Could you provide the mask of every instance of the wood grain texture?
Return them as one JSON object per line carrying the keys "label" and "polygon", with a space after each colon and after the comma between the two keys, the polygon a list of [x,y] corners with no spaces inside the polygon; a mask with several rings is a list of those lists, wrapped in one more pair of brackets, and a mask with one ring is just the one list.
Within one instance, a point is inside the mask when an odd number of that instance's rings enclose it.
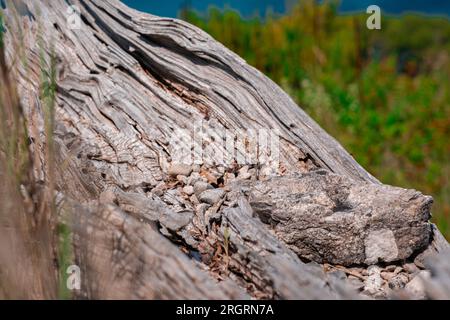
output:
{"label": "wood grain texture", "polygon": [[93,203],[80,206],[69,201],[61,205],[61,209],[71,217],[75,252],[75,261],[80,267],[82,271],[82,290],[79,295],[80,298],[95,299],[245,299],[249,298],[245,291],[230,281],[218,283],[209,277],[205,271],[201,270],[177,248],[159,233],[155,223],[145,223],[125,213],[113,204],[103,204]]}
{"label": "wood grain texture", "polygon": [[[52,0],[26,1],[17,15],[9,2],[6,14],[7,31],[5,40],[8,60],[17,82],[28,125],[36,177],[45,183],[48,164],[42,154],[46,139],[44,122],[46,106],[41,96],[42,70],[50,70],[52,57],[56,63],[56,97],[54,134],[57,188],[69,204],[65,211],[71,217],[76,261],[82,268],[86,285],[79,296],[87,298],[199,298],[220,299],[249,297],[289,299],[350,298],[360,297],[347,280],[330,275],[327,264],[363,268],[380,262],[400,265],[426,251],[435,256],[437,242],[448,244],[429,222],[431,198],[418,192],[383,185],[359,165],[338,142],[317,125],[285,92],[269,79],[201,30],[182,21],[140,13],[127,7],[117,0]],[[176,163],[174,146],[170,141],[181,132],[194,132],[198,123],[238,133],[264,129],[278,132],[280,157],[275,173],[271,164],[256,161],[248,166],[232,164],[217,166],[214,157],[224,151],[223,136],[209,141],[210,160],[185,168]],[[77,5],[82,18],[80,30],[70,30],[66,16],[68,4]],[[397,251],[378,245],[387,232],[395,243]]]}

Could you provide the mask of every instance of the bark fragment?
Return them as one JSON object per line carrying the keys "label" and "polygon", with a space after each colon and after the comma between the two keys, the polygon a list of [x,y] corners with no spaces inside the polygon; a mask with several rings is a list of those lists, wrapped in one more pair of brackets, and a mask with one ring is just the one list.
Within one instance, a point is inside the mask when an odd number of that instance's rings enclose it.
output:
{"label": "bark fragment", "polygon": [[415,252],[427,247],[430,241],[431,226],[429,222],[432,198],[416,191],[382,185],[358,182],[321,170],[299,175],[275,177],[265,181],[238,183],[236,187],[237,191],[247,190],[249,202],[254,212],[264,222],[271,225],[279,238],[301,257],[318,262],[345,265],[363,264],[370,265],[380,262],[384,263],[407,259]]}

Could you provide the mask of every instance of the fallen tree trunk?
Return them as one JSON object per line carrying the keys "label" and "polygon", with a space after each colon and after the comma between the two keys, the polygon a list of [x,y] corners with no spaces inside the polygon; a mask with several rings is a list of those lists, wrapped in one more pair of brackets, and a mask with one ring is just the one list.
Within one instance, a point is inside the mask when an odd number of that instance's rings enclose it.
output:
{"label": "fallen tree trunk", "polygon": [[[140,13],[115,0],[21,1],[16,10],[9,4],[6,11],[7,29],[5,41],[8,59],[17,81],[28,126],[36,178],[48,182],[49,165],[42,155],[46,139],[55,140],[56,188],[64,198],[64,216],[73,231],[74,262],[81,267],[84,285],[77,296],[91,298],[270,298],[356,298],[359,290],[373,296],[387,296],[390,289],[402,289],[423,267],[423,257],[444,250],[448,245],[429,221],[432,198],[418,192],[383,185],[366,171],[275,84],[202,31],[184,22]],[[46,104],[40,94],[42,71],[53,69],[55,83],[54,138],[45,131]],[[78,7],[81,19],[80,29],[72,30],[66,16],[68,2]],[[202,136],[201,143],[184,145],[183,137],[194,138],[197,133]],[[395,274],[389,280],[381,278],[382,272]],[[374,276],[381,280],[377,287],[370,286]],[[377,274],[366,270],[378,264]],[[398,288],[390,280],[401,277]],[[226,151],[231,141],[232,156]]]}

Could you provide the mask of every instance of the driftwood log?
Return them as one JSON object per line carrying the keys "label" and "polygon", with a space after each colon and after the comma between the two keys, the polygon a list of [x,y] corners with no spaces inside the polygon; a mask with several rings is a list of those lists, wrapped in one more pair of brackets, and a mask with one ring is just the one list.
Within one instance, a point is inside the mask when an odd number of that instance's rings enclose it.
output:
{"label": "driftwood log", "polygon": [[[27,123],[36,177],[44,183],[48,180],[49,166],[42,154],[47,138],[44,123],[45,105],[40,94],[42,69],[50,70],[54,62],[56,87],[53,140],[55,145],[55,182],[61,219],[71,226],[75,264],[81,268],[82,287],[76,296],[81,298],[170,299],[212,299],[267,298],[295,299],[346,298],[376,297],[449,298],[450,273],[445,265],[447,242],[430,222],[432,198],[415,191],[383,185],[359,165],[340,144],[322,129],[276,84],[201,30],[182,21],[140,13],[115,0],[18,0],[5,2],[6,55],[16,80]],[[268,154],[244,152],[254,146],[246,138],[226,162],[223,158],[230,131],[239,140],[240,135],[266,137],[261,132],[277,133],[267,144],[276,143]],[[174,143],[206,126],[201,144],[187,150],[192,159],[179,158]],[[67,15],[79,11],[80,28],[72,28]],[[426,257],[436,260],[428,267]],[[68,12],[68,5],[77,7]]]}

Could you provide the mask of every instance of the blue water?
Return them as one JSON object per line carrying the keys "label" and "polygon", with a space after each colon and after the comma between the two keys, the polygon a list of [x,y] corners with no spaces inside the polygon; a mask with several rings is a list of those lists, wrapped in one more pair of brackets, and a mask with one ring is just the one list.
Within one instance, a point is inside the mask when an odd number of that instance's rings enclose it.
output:
{"label": "blue water", "polygon": [[[172,17],[177,17],[179,10],[188,4],[192,8],[200,12],[206,12],[209,6],[213,5],[220,8],[228,7],[237,10],[242,16],[247,17],[257,14],[264,16],[267,9],[280,14],[286,13],[297,0],[121,0],[126,4],[138,10],[161,16]],[[365,11],[368,6],[374,4],[379,6],[384,13],[397,15],[408,12],[415,12],[424,14],[450,17],[450,0],[342,0],[339,9],[340,13],[357,12]]]}
{"label": "blue water", "polygon": [[422,14],[443,16],[450,17],[450,0],[345,0],[341,2],[340,11],[342,12],[365,11],[368,6],[374,4],[379,6],[383,12],[396,15],[411,12],[422,13]]}
{"label": "blue water", "polygon": [[266,9],[271,8],[275,13],[286,13],[286,7],[283,0],[221,0],[167,0],[163,1],[159,0],[121,0],[126,4],[138,10],[161,16],[172,17],[177,17],[179,10],[188,4],[192,8],[200,12],[206,12],[209,6],[215,6],[221,8],[229,7],[240,12],[242,16],[247,17],[257,13],[261,15],[265,15]]}

